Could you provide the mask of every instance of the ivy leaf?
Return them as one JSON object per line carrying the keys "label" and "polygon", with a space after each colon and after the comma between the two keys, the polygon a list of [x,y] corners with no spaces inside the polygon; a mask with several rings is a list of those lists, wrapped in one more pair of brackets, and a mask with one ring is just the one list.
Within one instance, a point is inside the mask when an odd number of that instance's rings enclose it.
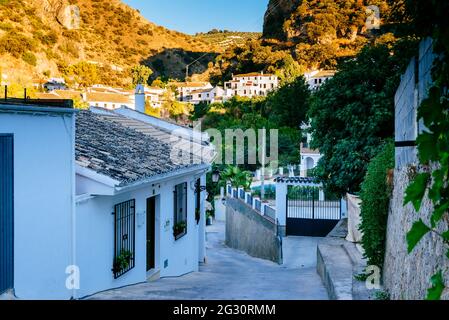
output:
{"label": "ivy leaf", "polygon": [[442,234],[442,236],[445,241],[449,241],[449,230],[445,232]]}
{"label": "ivy leaf", "polygon": [[443,279],[442,271],[440,269],[440,271],[431,277],[431,279],[432,287],[428,289],[428,293],[426,299],[427,300],[440,300],[441,298],[442,292],[444,291],[445,287]]}
{"label": "ivy leaf", "polygon": [[444,214],[449,208],[449,202],[443,203],[445,204],[435,206],[434,211],[431,216],[431,224],[432,228],[435,228],[437,224],[442,218]]}
{"label": "ivy leaf", "polygon": [[415,247],[419,242],[431,229],[420,219],[414,223],[411,229],[407,234],[406,237],[408,245],[408,253],[411,253]]}
{"label": "ivy leaf", "polygon": [[417,141],[418,148],[420,161],[422,163],[427,163],[427,162],[432,160],[433,161],[438,160],[438,150],[436,147],[438,140],[438,136],[427,132],[423,132],[418,136]]}
{"label": "ivy leaf", "polygon": [[412,203],[416,211],[419,211],[426,189],[428,182],[430,178],[430,173],[419,173],[415,178],[413,182],[407,187],[406,191],[406,195],[404,199],[404,206],[410,202]]}

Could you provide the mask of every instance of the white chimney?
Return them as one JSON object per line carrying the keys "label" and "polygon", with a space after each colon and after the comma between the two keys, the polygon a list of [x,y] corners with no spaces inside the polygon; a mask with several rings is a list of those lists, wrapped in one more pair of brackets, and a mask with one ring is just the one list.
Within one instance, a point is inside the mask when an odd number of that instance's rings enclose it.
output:
{"label": "white chimney", "polygon": [[142,113],[145,113],[145,96],[144,87],[142,84],[138,84],[136,87],[135,92],[135,110]]}

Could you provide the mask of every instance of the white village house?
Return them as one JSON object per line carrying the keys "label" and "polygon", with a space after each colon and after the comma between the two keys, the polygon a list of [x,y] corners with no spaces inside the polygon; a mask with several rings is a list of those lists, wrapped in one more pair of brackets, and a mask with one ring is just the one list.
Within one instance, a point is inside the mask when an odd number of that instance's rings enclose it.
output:
{"label": "white village house", "polygon": [[335,75],[335,71],[333,70],[311,70],[313,71],[305,72],[304,76],[308,85],[311,90],[315,90],[317,89],[329,79],[333,77]]}
{"label": "white village house", "polygon": [[303,138],[300,144],[300,177],[308,177],[308,171],[315,168],[322,157],[322,155],[319,150],[313,149],[309,146],[312,140],[312,136],[307,130],[311,127],[308,125],[301,125],[301,129],[303,133]]}
{"label": "white village house", "polygon": [[179,101],[184,102],[189,102],[189,100],[192,100],[191,94],[195,91],[202,90],[211,89],[214,87],[208,82],[175,82],[168,85],[173,85],[176,89],[177,97]]}
{"label": "white village house", "polygon": [[206,103],[208,104],[216,102],[222,102],[224,97],[225,92],[221,87],[217,86],[211,88],[195,90],[191,92],[187,97],[186,95],[185,101],[193,104]]}
{"label": "white village house", "polygon": [[[92,111],[76,111],[66,104],[49,100],[7,101],[0,103],[0,167],[3,178],[0,183],[0,197],[5,205],[0,207],[0,222],[2,229],[0,247],[0,294],[9,290],[21,299],[61,299],[80,298],[104,290],[142,282],[150,278],[177,276],[198,270],[198,263],[205,260],[205,194],[198,188],[205,185],[205,175],[211,164],[197,156],[201,152],[207,152],[206,159],[210,159],[214,150],[199,138],[189,139],[193,131],[143,114],[140,94],[136,94],[137,111],[124,107],[113,111],[93,107]],[[195,156],[187,151],[192,143]],[[177,140],[171,134],[173,129],[177,130]]]}
{"label": "white village house", "polygon": [[273,74],[266,74],[262,72],[259,73],[258,72],[245,74],[233,75],[231,81],[225,82],[224,86],[225,90],[225,95],[227,99],[236,96],[247,97],[251,98],[257,96],[266,96],[270,92],[276,90],[279,86],[279,81],[277,76]]}

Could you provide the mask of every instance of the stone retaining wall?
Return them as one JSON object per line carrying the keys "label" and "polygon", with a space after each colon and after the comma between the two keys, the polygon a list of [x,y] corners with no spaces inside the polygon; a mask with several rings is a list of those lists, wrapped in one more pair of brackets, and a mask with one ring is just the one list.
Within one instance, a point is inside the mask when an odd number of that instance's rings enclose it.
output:
{"label": "stone retaining wall", "polygon": [[[426,235],[415,248],[411,254],[407,253],[406,233],[410,230],[413,222],[421,218],[425,222],[429,224],[429,219],[433,210],[431,202],[426,198],[419,213],[415,212],[412,205],[403,206],[404,192],[409,183],[410,170],[407,166],[403,168],[395,170],[394,184],[395,186],[388,219],[386,253],[384,267],[384,285],[389,292],[392,299],[422,299],[426,297],[427,289],[431,287],[430,278],[439,269],[445,270],[446,287],[449,285],[449,259],[445,256],[448,246],[444,246],[440,238],[432,234]],[[449,290],[445,291],[444,298],[449,300]],[[446,214],[446,225],[448,225],[449,220]]]}
{"label": "stone retaining wall", "polygon": [[281,238],[277,236],[277,226],[272,222],[247,205],[242,201],[238,199],[228,197],[226,203],[226,245],[232,248],[244,251],[252,256],[272,261],[281,264],[282,262],[282,242]]}

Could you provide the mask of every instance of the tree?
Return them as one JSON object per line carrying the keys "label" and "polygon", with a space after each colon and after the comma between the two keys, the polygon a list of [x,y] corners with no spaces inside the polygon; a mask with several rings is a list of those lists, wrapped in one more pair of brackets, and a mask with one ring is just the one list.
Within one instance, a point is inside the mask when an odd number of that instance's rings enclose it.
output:
{"label": "tree", "polygon": [[62,71],[65,76],[68,80],[73,79],[73,81],[77,83],[82,87],[87,87],[99,82],[99,78],[100,79],[97,68],[97,65],[83,61],[76,63],[67,67],[64,67]]}
{"label": "tree", "polygon": [[264,106],[264,115],[280,126],[287,126],[293,128],[299,128],[302,122],[306,122],[306,116],[308,108],[310,93],[304,78],[302,76],[297,78],[292,82],[288,83],[281,87],[276,91],[269,94]]}
{"label": "tree", "polygon": [[136,65],[138,66],[134,66],[131,70],[132,76],[132,83],[134,87],[138,85],[139,84],[147,84],[149,77],[152,75],[153,71],[148,67],[144,65]]}
{"label": "tree", "polygon": [[394,43],[390,41],[383,42],[382,39],[377,43],[367,46],[358,54],[356,58],[343,64],[336,75],[325,83],[312,97],[309,115],[311,119],[312,147],[319,149],[324,156],[319,162],[316,172],[325,183],[330,191],[342,194],[349,192],[359,192],[369,161],[381,150],[384,140],[393,136],[394,126],[393,116],[394,110],[394,96],[400,77],[416,47],[416,42],[404,40]]}
{"label": "tree", "polygon": [[225,182],[230,182],[233,187],[236,188],[242,187],[246,190],[250,189],[251,181],[251,176],[249,171],[244,171],[239,168],[239,167],[228,165],[221,173],[221,179]]}

